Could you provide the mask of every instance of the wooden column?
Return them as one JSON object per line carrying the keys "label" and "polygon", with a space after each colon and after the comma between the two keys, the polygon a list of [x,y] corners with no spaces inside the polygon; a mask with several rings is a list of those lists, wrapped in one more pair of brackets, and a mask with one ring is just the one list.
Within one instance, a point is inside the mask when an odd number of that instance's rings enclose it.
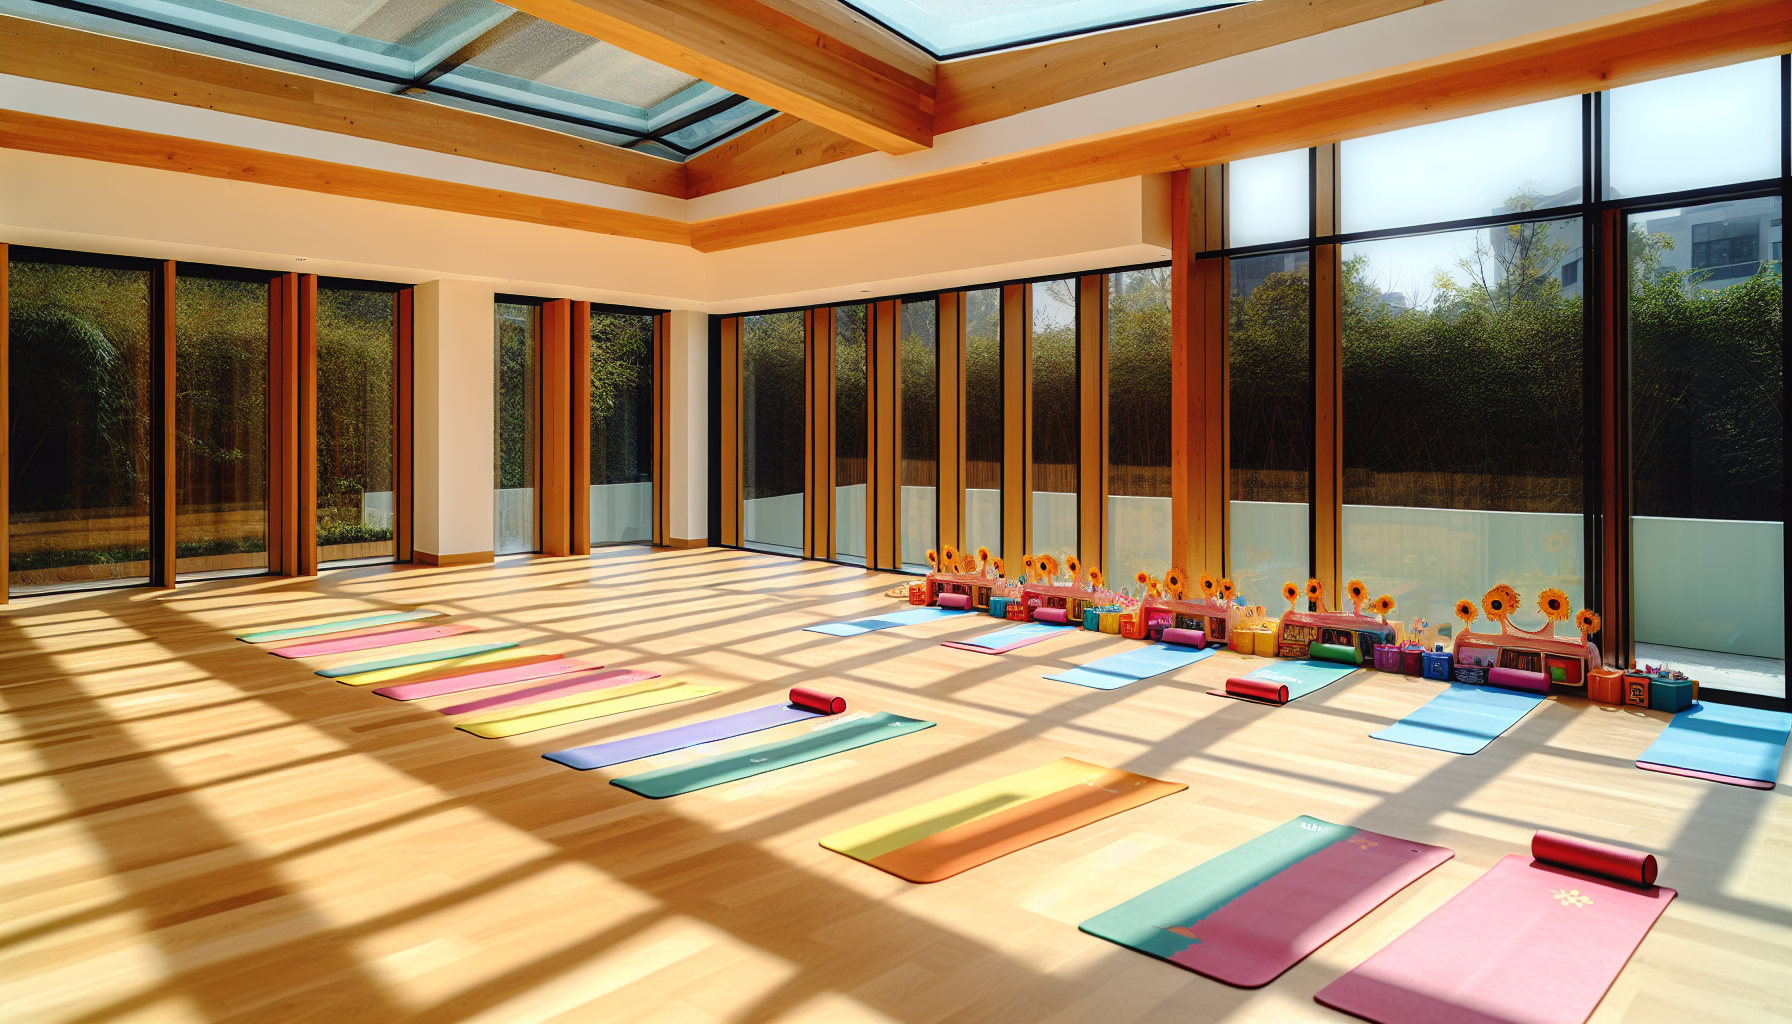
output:
{"label": "wooden column", "polygon": [[152,586],[174,588],[176,576],[176,515],[177,481],[175,450],[176,396],[175,368],[177,263],[171,260],[162,262],[152,273],[151,282],[151,535],[150,568]]}
{"label": "wooden column", "polygon": [[0,587],[0,606],[9,601],[10,581],[10,358],[9,244],[0,241],[0,429],[0,458],[0,514],[5,514],[5,523],[0,528],[0,566],[8,566],[8,584]]}
{"label": "wooden column", "polygon": [[652,546],[666,546],[671,536],[670,519],[670,503],[666,497],[670,479],[669,463],[671,450],[669,432],[670,398],[670,313],[661,313],[653,317],[653,353],[652,364],[653,384],[651,454],[652,478]]}
{"label": "wooden column", "polygon": [[834,496],[833,337],[833,308],[821,307],[806,311],[807,358],[806,363],[808,413],[806,439],[805,556],[815,558],[830,558],[835,556],[833,539]]}
{"label": "wooden column", "polygon": [[964,434],[964,322],[962,293],[945,291],[937,297],[938,342],[937,408],[939,412],[937,497],[939,550],[943,553],[947,545],[962,551],[965,543],[963,518],[964,500],[963,488],[965,455]]}
{"label": "wooden column", "polygon": [[1597,452],[1600,489],[1596,498],[1587,502],[1589,515],[1596,515],[1598,578],[1588,580],[1589,604],[1601,614],[1601,630],[1596,636],[1605,664],[1622,668],[1633,664],[1635,636],[1632,617],[1631,540],[1632,491],[1628,367],[1623,327],[1627,261],[1625,215],[1621,210],[1603,210],[1594,226],[1597,258],[1591,282],[1597,290],[1598,406],[1600,429]]}
{"label": "wooden column", "polygon": [[1106,275],[1096,274],[1078,278],[1078,365],[1080,424],[1079,467],[1079,558],[1086,567],[1104,566],[1107,531],[1106,501],[1108,438],[1106,408],[1107,381],[1106,296]]}
{"label": "wooden column", "polygon": [[1032,426],[1029,285],[1006,285],[1002,292],[1002,371],[1004,418],[1004,444],[1002,493],[1002,554],[1007,576],[1012,579],[1022,574],[1022,561],[1029,549],[1032,520],[1031,477],[1031,430]]}
{"label": "wooden column", "polygon": [[[574,301],[569,304],[568,381],[569,536],[569,555],[589,555],[591,551],[591,405],[590,394],[591,360],[590,302]],[[658,523],[657,510],[653,522]]]}
{"label": "wooden column", "polygon": [[571,405],[570,301],[562,299],[548,301],[540,307],[537,374],[537,508],[540,550],[545,556],[571,555]]}
{"label": "wooden column", "polygon": [[[1316,245],[1312,261],[1312,303],[1314,410],[1314,439],[1311,490],[1311,573],[1322,581],[1328,595],[1341,595],[1344,579],[1342,560],[1343,447],[1342,442],[1342,284],[1341,245]],[[1337,144],[1317,147],[1314,165],[1314,228],[1316,237],[1334,236],[1338,231],[1338,203]]]}
{"label": "wooden column", "polygon": [[411,562],[414,556],[414,363],[413,356],[414,288],[404,288],[395,295],[394,348],[396,361],[395,374],[394,419],[395,557],[398,562]]}
{"label": "wooden column", "polygon": [[299,275],[293,272],[276,275],[269,283],[269,344],[267,444],[266,539],[269,572],[275,575],[292,576],[301,574],[299,527],[300,485],[299,479],[301,402],[300,398]]}
{"label": "wooden column", "polygon": [[295,528],[295,574],[302,576],[317,575],[319,560],[317,530],[317,276],[312,274],[297,275],[296,381],[297,385],[296,461],[294,469],[297,504],[293,520]]}
{"label": "wooden column", "polygon": [[720,377],[719,442],[720,458],[719,477],[721,534],[720,543],[726,546],[740,546],[742,541],[741,374],[740,317],[727,317],[720,321]]}
{"label": "wooden column", "polygon": [[872,401],[871,458],[867,505],[869,568],[897,568],[900,564],[901,470],[900,347],[898,341],[899,303],[893,300],[874,303],[870,320],[871,337],[868,349]]}
{"label": "wooden column", "polygon": [[1229,497],[1226,489],[1227,369],[1225,342],[1228,278],[1227,260],[1217,257],[1198,259],[1196,254],[1224,247],[1225,169],[1223,165],[1175,172],[1172,181],[1172,563],[1192,574],[1224,571]]}

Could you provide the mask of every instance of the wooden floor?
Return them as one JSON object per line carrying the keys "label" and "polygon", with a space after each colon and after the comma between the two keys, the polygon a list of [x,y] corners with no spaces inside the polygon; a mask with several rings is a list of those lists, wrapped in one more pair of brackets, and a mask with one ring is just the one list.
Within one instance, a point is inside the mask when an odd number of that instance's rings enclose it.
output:
{"label": "wooden floor", "polygon": [[[507,560],[494,567],[344,570],[310,581],[250,579],[24,600],[1,611],[0,1020],[23,1022],[823,1022],[827,1023],[1346,1021],[1311,996],[1545,827],[1655,851],[1679,894],[1592,1019],[1605,1022],[1792,1021],[1792,804],[1785,789],[1765,793],[1636,770],[1632,765],[1666,717],[1554,698],[1478,756],[1459,756],[1367,738],[1436,694],[1436,684],[1368,672],[1281,710],[1211,697],[1206,689],[1252,665],[1229,651],[1183,671],[1107,693],[1044,680],[1043,673],[1128,646],[1117,637],[1078,633],[999,658],[936,646],[994,626],[976,616],[840,639],[799,628],[889,608],[887,575],[746,552],[612,549],[588,559]],[[1302,812],[1455,849],[1455,857],[1262,990],[1234,989],[1077,932],[1075,923]],[[235,630],[423,604],[491,636],[725,687],[722,695],[497,742],[457,732],[436,712],[342,685],[231,638]],[[819,847],[820,836],[1065,754],[1187,784],[1188,790],[931,886],[912,885]],[[605,783],[630,768],[574,773],[538,753],[767,704],[795,683],[839,692],[856,708],[933,719],[937,729],[673,800],[647,801]]]}

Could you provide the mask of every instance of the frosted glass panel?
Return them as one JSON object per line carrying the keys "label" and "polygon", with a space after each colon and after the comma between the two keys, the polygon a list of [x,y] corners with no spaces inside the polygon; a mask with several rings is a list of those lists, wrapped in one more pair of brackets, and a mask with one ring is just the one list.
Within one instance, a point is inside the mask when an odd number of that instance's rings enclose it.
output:
{"label": "frosted glass panel", "polygon": [[1110,516],[1106,562],[1108,577],[1122,585],[1142,570],[1161,577],[1170,559],[1169,520],[1161,511],[1170,499],[1171,315],[1170,268],[1163,267],[1113,274],[1108,276],[1108,505]]}
{"label": "frosted glass panel", "polygon": [[597,485],[590,486],[590,535],[592,544],[650,542],[652,538],[652,505],[653,483],[649,482]]}
{"label": "frosted glass panel", "polygon": [[855,564],[864,564],[866,557],[866,484],[858,483],[835,488],[835,558]]}
{"label": "frosted glass panel", "polygon": [[1311,229],[1310,188],[1310,151],[1303,149],[1233,162],[1228,169],[1227,192],[1229,207],[1229,246],[1240,247],[1306,238]]}
{"label": "frosted glass panel", "polygon": [[803,494],[798,492],[768,497],[743,500],[743,521],[744,535],[753,548],[800,556],[803,552]]}
{"label": "frosted glass panel", "polygon": [[1031,285],[1032,382],[1033,432],[1031,457],[1034,518],[1030,554],[1050,554],[1061,560],[1078,550],[1077,496],[1080,443],[1080,399],[1078,387],[1077,282],[1076,278],[1036,282]]}
{"label": "frosted glass panel", "polygon": [[1582,119],[1580,97],[1563,98],[1342,142],[1340,154],[1341,222],[1344,233],[1465,219],[1524,209],[1542,209],[1574,205],[1581,201]]}
{"label": "frosted glass panel", "polygon": [[[1074,492],[1035,491],[1033,495],[1033,552],[1043,554],[1052,554],[1062,563],[1066,556],[1076,551],[1078,536],[1078,494]],[[1011,572],[1025,571],[1015,566]]]}
{"label": "frosted glass panel", "polygon": [[1776,57],[1614,89],[1606,96],[1610,154],[1607,198],[1648,195],[1776,177],[1780,171],[1780,58]]}
{"label": "frosted glass panel", "polygon": [[528,552],[535,549],[534,489],[530,487],[518,488],[499,488],[494,491],[494,511],[495,553],[501,554]]}
{"label": "frosted glass panel", "polygon": [[986,289],[964,293],[965,313],[965,500],[964,521],[966,550],[973,552],[984,546],[999,558],[1002,551],[1002,495],[1006,420],[1002,378],[1001,289]]}
{"label": "frosted glass panel", "polygon": [[901,376],[901,455],[902,465],[901,520],[901,561],[904,567],[916,571],[927,571],[926,551],[937,548],[938,416],[938,354],[937,301],[927,300],[901,303],[900,342]]}
{"label": "frosted glass panel", "polygon": [[904,485],[901,491],[901,542],[904,555],[904,567],[913,571],[926,571],[929,567],[925,559],[925,551],[934,547],[937,536],[937,487]]}
{"label": "frosted glass panel", "polygon": [[1110,494],[1107,499],[1109,519],[1108,534],[1107,575],[1116,587],[1130,587],[1137,592],[1136,575],[1142,570],[1159,578],[1170,566],[1172,551],[1170,517],[1171,498]]}
{"label": "frosted glass panel", "polygon": [[1230,544],[1228,573],[1235,583],[1240,599],[1251,605],[1264,605],[1271,615],[1279,615],[1280,587],[1285,582],[1303,582],[1309,575],[1309,507],[1307,503],[1232,500],[1230,504]]}

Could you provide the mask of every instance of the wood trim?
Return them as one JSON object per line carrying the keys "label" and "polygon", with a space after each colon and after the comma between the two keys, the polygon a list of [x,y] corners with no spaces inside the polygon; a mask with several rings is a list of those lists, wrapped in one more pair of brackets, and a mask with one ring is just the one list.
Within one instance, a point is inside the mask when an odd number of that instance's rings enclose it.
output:
{"label": "wood trim", "polygon": [[296,504],[292,518],[295,529],[295,573],[300,576],[314,576],[318,574],[319,558],[317,527],[317,295],[318,277],[313,274],[297,274],[295,357],[297,400],[295,430],[295,462],[294,471]]}
{"label": "wood trim", "polygon": [[1162,173],[1328,143],[1779,54],[1792,47],[1792,13],[1783,0],[1669,0],[1648,7],[1378,71],[946,169],[690,224],[694,247],[707,252],[931,214],[1145,174]]}
{"label": "wood trim", "polygon": [[861,52],[874,57],[921,82],[934,83],[937,75],[937,64],[929,54],[905,38],[839,0],[762,0],[766,4],[851,46]]}
{"label": "wood trim", "polygon": [[689,245],[691,236],[688,224],[668,219],[504,191],[245,148],[0,109],[0,148],[60,155],[369,200],[675,244]]}
{"label": "wood trim", "polygon": [[692,538],[688,539],[672,537],[668,535],[661,546],[676,549],[687,550],[708,547],[709,543],[707,538]]}
{"label": "wood trim", "polygon": [[1003,286],[1001,323],[1004,418],[1004,440],[1002,518],[1002,555],[1009,578],[1018,577],[1030,546],[1031,516],[1031,380],[1029,294],[1027,285],[1015,284]]}
{"label": "wood trim", "polygon": [[151,505],[150,586],[173,589],[176,582],[177,464],[175,456],[176,394],[176,292],[178,276],[176,262],[168,259],[151,272],[151,298]]}
{"label": "wood trim", "polygon": [[1107,433],[1106,400],[1107,388],[1106,275],[1094,274],[1078,278],[1078,361],[1080,428],[1079,461],[1079,557],[1084,566],[1105,569],[1107,519],[1106,512],[1108,438]]}
{"label": "wood trim", "polygon": [[[568,359],[568,393],[569,555],[587,555],[591,554],[591,434],[592,428],[590,382],[592,358],[589,302],[575,301],[569,304]],[[651,511],[653,525],[649,532],[657,532],[658,508],[656,503]],[[652,351],[652,360],[658,361],[657,330]],[[649,430],[657,431],[657,391],[654,400],[656,420]],[[652,445],[654,433],[650,432],[647,441]]]}
{"label": "wood trim", "polygon": [[119,94],[218,111],[683,198],[688,194],[685,168],[678,163],[556,131],[416,99],[121,38],[0,15],[0,64],[9,74]]}
{"label": "wood trim", "polygon": [[299,531],[299,424],[300,414],[299,303],[298,273],[282,273],[274,276],[269,284],[269,336],[266,489],[267,567],[271,575],[300,576]]}
{"label": "wood trim", "polygon": [[874,303],[870,318],[871,335],[868,351],[870,381],[868,389],[872,396],[872,451],[867,504],[868,531],[870,543],[868,568],[891,569],[900,567],[901,471],[900,347],[897,338],[898,304],[891,300]]}
{"label": "wood trim", "polygon": [[[1330,594],[1343,594],[1343,449],[1342,248],[1336,245],[1316,246],[1312,263],[1312,304],[1314,408],[1314,441],[1311,495],[1310,570]],[[1339,223],[1338,145],[1318,146],[1313,161],[1315,229],[1322,234],[1336,233]]]}
{"label": "wood trim", "polygon": [[964,362],[965,358],[963,305],[961,292],[949,291],[938,294],[936,309],[938,332],[936,349],[938,429],[936,508],[939,551],[943,554],[948,545],[961,552],[965,545],[963,516],[964,504]]}
{"label": "wood trim", "polygon": [[1627,272],[1629,263],[1625,246],[1627,233],[1623,211],[1604,210],[1596,227],[1600,263],[1597,269],[1598,304],[1599,412],[1601,431],[1598,439],[1600,491],[1597,502],[1589,502],[1588,514],[1599,516],[1599,608],[1603,622],[1598,636],[1605,664],[1621,667],[1634,665],[1634,640],[1631,547],[1633,497],[1628,349],[1625,334]]}
{"label": "wood trim", "polygon": [[539,549],[544,556],[572,555],[571,508],[571,445],[571,311],[569,299],[555,299],[541,304],[537,372],[537,503],[539,522]]}
{"label": "wood trim", "polygon": [[670,446],[669,431],[670,401],[670,313],[660,313],[653,318],[654,329],[652,369],[653,376],[652,443],[652,509],[653,523],[651,543],[656,546],[668,545],[670,536],[670,504],[667,494],[670,483]]}
{"label": "wood trim", "polygon": [[787,114],[782,114],[698,155],[685,164],[690,199],[711,194],[873,152],[875,148]]}
{"label": "wood trim", "polygon": [[[10,424],[10,296],[9,287],[10,249],[8,243],[0,242],[0,425],[5,427],[0,433],[0,513],[6,516],[4,528],[0,528],[0,566],[6,566],[10,577]],[[0,606],[9,603],[10,583],[0,587]]]}
{"label": "wood trim", "polygon": [[834,424],[832,395],[834,379],[832,340],[832,307],[824,306],[806,310],[806,396],[807,407],[805,439],[806,481],[805,556],[815,558],[834,558]]}
{"label": "wood trim", "polygon": [[1228,267],[1226,259],[1197,259],[1195,253],[1224,247],[1225,169],[1223,165],[1175,173],[1172,179],[1172,565],[1192,573],[1224,571],[1229,495],[1227,488],[1227,381],[1225,334],[1228,305]]}
{"label": "wood trim", "polygon": [[722,545],[739,547],[742,542],[741,376],[740,317],[725,317],[720,322],[720,453],[719,469]]}
{"label": "wood trim", "polygon": [[404,288],[395,295],[395,370],[394,433],[395,443],[394,462],[396,562],[407,562],[413,559],[414,518],[414,363],[413,357],[414,288]]}
{"label": "wood trim", "polygon": [[898,154],[916,152],[932,146],[934,82],[921,79],[758,0],[519,0],[516,9],[606,42],[887,152]]}
{"label": "wood trim", "polygon": [[491,551],[440,554],[417,550],[414,554],[413,561],[419,565],[442,567],[448,567],[487,564],[495,563],[495,554]]}

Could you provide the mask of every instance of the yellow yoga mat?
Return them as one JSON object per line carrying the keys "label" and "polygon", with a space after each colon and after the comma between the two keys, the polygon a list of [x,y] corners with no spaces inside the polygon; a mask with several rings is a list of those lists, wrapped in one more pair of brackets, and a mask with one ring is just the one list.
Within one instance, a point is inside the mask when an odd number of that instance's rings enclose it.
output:
{"label": "yellow yoga mat", "polygon": [[590,720],[629,711],[678,702],[719,692],[722,688],[684,685],[671,686],[544,711],[535,711],[513,718],[464,724],[457,727],[471,734],[487,738],[500,738],[557,726]]}
{"label": "yellow yoga mat", "polygon": [[604,701],[655,691],[675,688],[688,689],[690,685],[671,680],[655,678],[622,685],[578,692],[510,708],[500,712],[476,718],[464,719],[462,724],[479,724],[510,719],[525,714],[531,714]]}
{"label": "yellow yoga mat", "polygon": [[535,652],[525,648],[511,648],[453,659],[358,673],[337,677],[337,682],[358,686],[399,683],[455,674],[458,669],[493,665],[531,657]]}

